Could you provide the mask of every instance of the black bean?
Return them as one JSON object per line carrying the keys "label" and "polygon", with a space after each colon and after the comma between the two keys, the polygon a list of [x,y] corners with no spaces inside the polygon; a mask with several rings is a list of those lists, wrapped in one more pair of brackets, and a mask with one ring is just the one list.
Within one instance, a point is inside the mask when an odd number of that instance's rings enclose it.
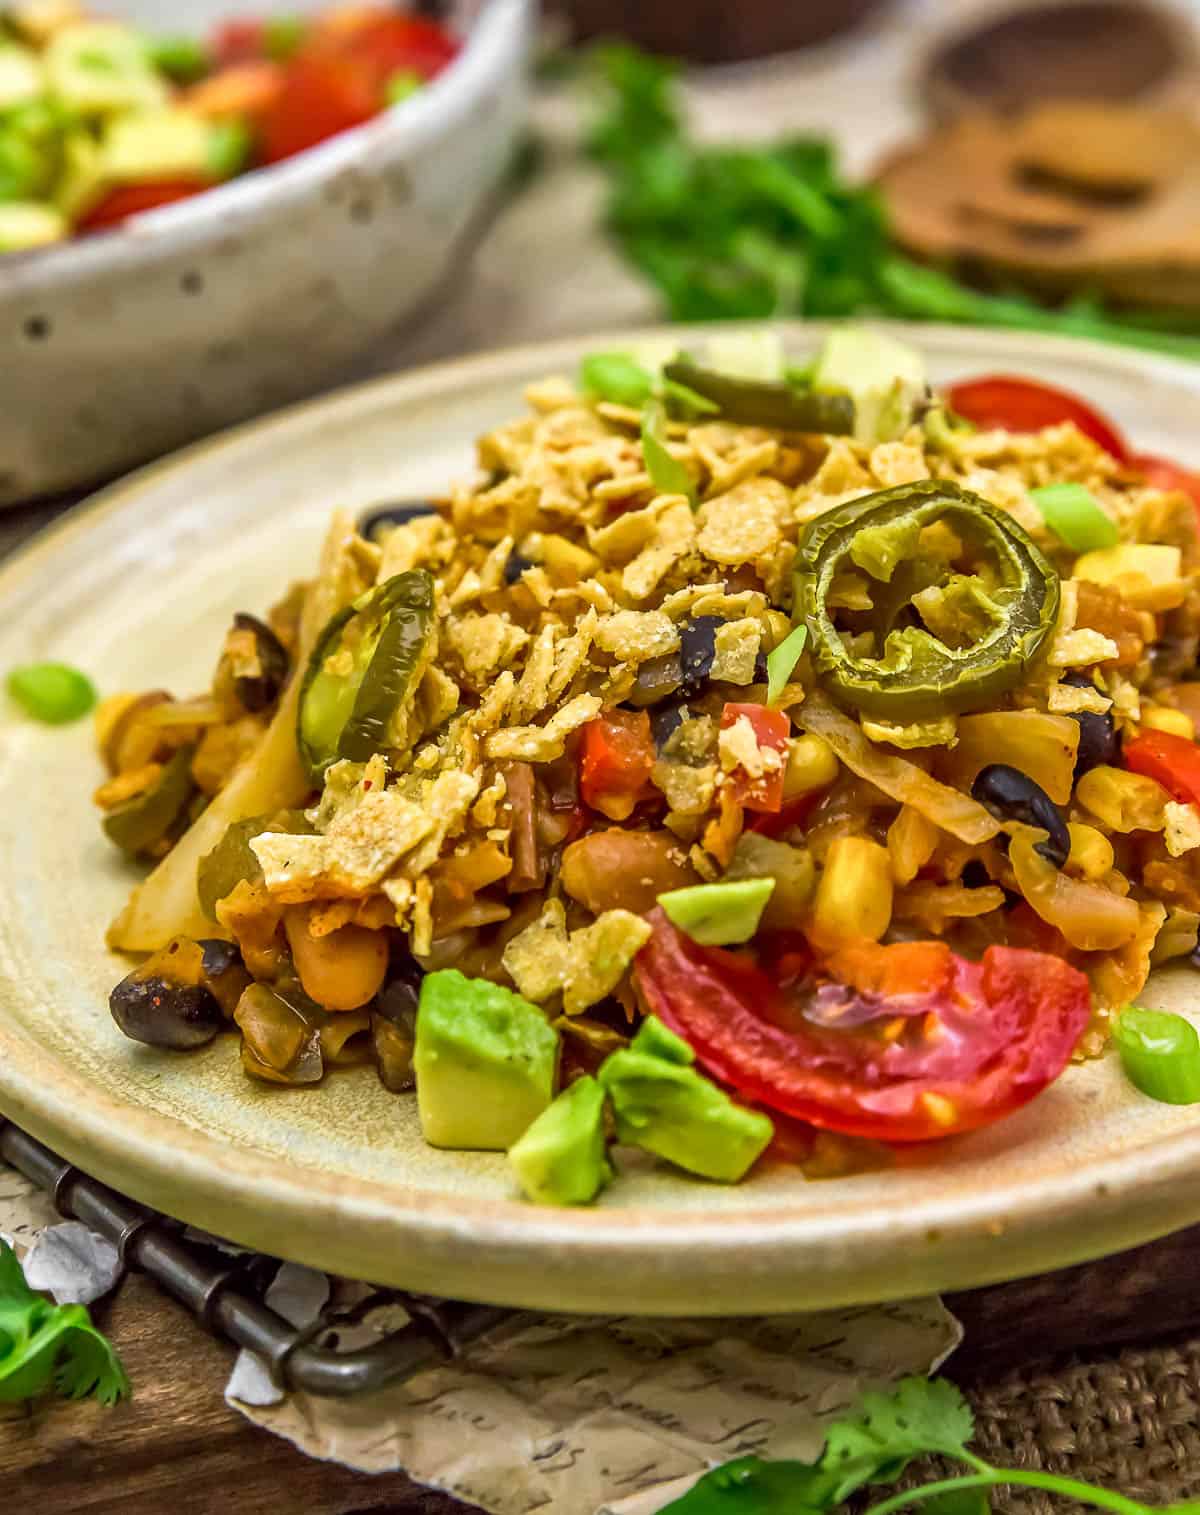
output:
{"label": "black bean", "polygon": [[358,521],[358,534],[372,541],[381,528],[399,526],[419,517],[436,513],[436,507],[433,502],[426,500],[405,502],[396,502],[375,507],[363,514]]}
{"label": "black bean", "polygon": [[505,565],[504,576],[506,584],[510,586],[514,585],[518,582],[525,571],[535,566],[534,561],[526,557],[514,549],[509,555]]}
{"label": "black bean", "polygon": [[767,683],[769,679],[769,671],[766,651],[760,651],[757,655],[754,667],[753,683]]}
{"label": "black bean", "polygon": [[685,697],[692,697],[698,694],[711,673],[715,655],[715,634],[725,623],[722,618],[715,616],[699,616],[685,623],[681,629],[681,648],[680,653],[682,677],[678,692]]}
{"label": "black bean", "polygon": [[1064,865],[1070,850],[1069,832],[1061,813],[1041,787],[1023,772],[1007,764],[990,764],[979,772],[972,786],[971,795],[999,819],[1017,821],[1047,830],[1048,840],[1038,844],[1036,850],[1058,868]]}
{"label": "black bean", "polygon": [[[1081,711],[1071,713],[1079,728],[1079,741],[1073,777],[1078,780],[1083,774],[1100,765],[1117,766],[1120,762],[1121,744],[1111,712],[1102,713]],[[1066,675],[1062,682],[1078,688],[1095,690],[1095,684],[1086,674],[1075,673]]]}
{"label": "black bean", "polygon": [[220,1006],[211,991],[203,985],[178,985],[156,975],[136,970],[115,986],[110,995],[110,1010],[117,1025],[130,1038],[152,1046],[177,1050],[189,1050],[204,1045],[213,1039],[225,1024]]}
{"label": "black bean", "polygon": [[219,978],[233,969],[241,966],[242,960],[238,947],[234,943],[221,939],[201,939],[198,943],[202,953],[202,969],[207,978]]}
{"label": "black bean", "polygon": [[667,706],[660,707],[651,714],[651,730],[656,749],[661,750],[686,718],[686,706],[679,704],[672,704]]}
{"label": "black bean", "polygon": [[249,631],[254,636],[260,672],[255,676],[236,676],[233,681],[234,692],[244,709],[250,712],[258,712],[266,709],[276,702],[288,676],[290,661],[287,652],[271,628],[252,615],[240,612],[234,616],[234,626],[237,631]]}

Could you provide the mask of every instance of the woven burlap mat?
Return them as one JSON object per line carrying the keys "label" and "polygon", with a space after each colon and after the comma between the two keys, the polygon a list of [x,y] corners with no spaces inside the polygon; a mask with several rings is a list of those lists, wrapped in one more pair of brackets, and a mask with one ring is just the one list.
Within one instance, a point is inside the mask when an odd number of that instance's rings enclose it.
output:
{"label": "woven burlap mat", "polygon": [[[1156,1505],[1200,1497],[1200,1335],[1153,1349],[1131,1348],[1089,1360],[1079,1359],[1037,1370],[1012,1372],[994,1381],[974,1386],[967,1394],[976,1415],[977,1433],[973,1449],[993,1465],[1042,1470],[1070,1475]],[[995,1508],[1016,1515],[1046,1515],[1084,1508],[1039,1491],[1011,1491],[994,1501]]]}

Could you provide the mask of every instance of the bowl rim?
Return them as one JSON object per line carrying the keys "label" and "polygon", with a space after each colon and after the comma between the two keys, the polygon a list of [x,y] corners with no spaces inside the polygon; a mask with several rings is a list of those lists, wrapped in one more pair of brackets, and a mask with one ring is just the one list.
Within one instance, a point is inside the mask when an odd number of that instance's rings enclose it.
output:
{"label": "bowl rim", "polygon": [[[408,1246],[404,1266],[435,1293],[442,1269],[456,1272],[456,1296],[522,1307],[545,1308],[546,1275],[589,1256],[596,1277],[572,1283],[573,1309],[609,1309],[616,1282],[646,1280],[647,1296],[625,1313],[671,1315],[673,1279],[686,1266],[701,1289],[744,1284],[747,1312],[839,1304],[835,1275],[862,1247],[894,1249],[857,1292],[858,1303],[898,1297],[931,1288],[911,1270],[937,1274],[936,1288],[966,1286],[1044,1270],[1134,1245],[1200,1218],[1200,1123],[1161,1141],[1059,1169],[1050,1183],[944,1196],[935,1188],[912,1209],[786,1210],[757,1202],[751,1190],[735,1217],[709,1210],[618,1205],[564,1210],[532,1207],[518,1199],[467,1197],[309,1169],[293,1170],[262,1153],[235,1152],[222,1139],[156,1111],[139,1110],[128,1124],[129,1107],[110,1095],[98,1096],[106,1121],[95,1113],[97,1098],[81,1071],[57,1060],[54,1084],[45,1085],[45,1050],[0,1015],[0,1110],[79,1165],[149,1203],[161,1205],[185,1178],[187,1220],[220,1231],[215,1216],[236,1212],[241,1239],[270,1251],[264,1228],[290,1224],[289,1256],[324,1267],[316,1252],[376,1245],[381,1233]],[[409,392],[426,400],[529,368],[558,372],[591,346],[622,347],[675,334],[683,343],[712,328],[661,325],[580,335],[473,354],[358,383],[238,426],[148,466],[83,502],[0,565],[0,598],[99,518],[115,514],[209,453],[268,442],[285,447],[290,427],[352,417],[363,406],[401,404]],[[1048,362],[1066,354],[1143,385],[1160,380],[1200,392],[1200,369],[1177,359],[1078,339],[928,323],[871,322],[909,342],[929,341],[965,361],[987,362],[991,347],[1019,334],[1025,353]],[[819,339],[835,322],[779,322],[784,339]],[[488,1267],[464,1277],[463,1240],[488,1249]],[[314,1245],[308,1237],[336,1223],[341,1240]],[[693,1304],[690,1313],[729,1313]],[[984,1264],[978,1250],[984,1240],[992,1250]]]}
{"label": "bowl rim", "polygon": [[534,0],[484,0],[459,53],[439,75],[415,95],[366,122],[277,164],[267,165],[214,186],[194,197],[143,213],[112,229],[0,257],[0,294],[28,295],[42,292],[48,286],[86,280],[137,260],[167,240],[182,250],[196,249],[239,228],[274,213],[277,207],[302,201],[345,171],[385,158],[399,146],[418,149],[445,136],[523,55]]}

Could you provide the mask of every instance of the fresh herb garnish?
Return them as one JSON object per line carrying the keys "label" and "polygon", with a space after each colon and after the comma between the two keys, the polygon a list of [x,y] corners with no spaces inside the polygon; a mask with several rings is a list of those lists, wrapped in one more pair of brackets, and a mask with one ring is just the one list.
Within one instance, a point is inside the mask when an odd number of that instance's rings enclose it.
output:
{"label": "fresh herb garnish", "polygon": [[666,415],[662,402],[650,400],[643,409],[641,431],[642,448],[646,469],[656,489],[663,494],[684,495],[694,509],[698,502],[695,483],[685,466],[669,452],[665,437]]}
{"label": "fresh herb garnish", "polygon": [[32,717],[48,724],[66,724],[85,716],[96,703],[96,690],[86,675],[67,664],[47,662],[14,669],[8,674],[6,685],[10,697]]}
{"label": "fresh herb garnish", "polygon": [[[947,1380],[914,1377],[903,1380],[891,1394],[867,1393],[854,1411],[830,1426],[822,1456],[813,1464],[742,1458],[709,1472],[687,1494],[667,1507],[663,1515],[821,1515],[838,1507],[864,1486],[894,1484],[914,1458],[932,1454],[963,1463],[969,1472],[900,1492],[870,1507],[865,1515],[886,1515],[918,1503],[938,1515],[987,1515],[989,1490],[1009,1486],[1035,1488],[1121,1515],[1146,1515],[1153,1507],[1067,1476],[1033,1470],[996,1468],[967,1450],[974,1431],[973,1414],[957,1388]],[[1195,1503],[1156,1508],[1196,1515]]]}
{"label": "fresh herb garnish", "polygon": [[800,623],[788,635],[766,658],[768,678],[767,705],[774,705],[782,693],[804,650],[807,639],[807,626]]}
{"label": "fresh herb garnish", "polygon": [[636,408],[642,406],[654,393],[654,375],[628,353],[614,351],[589,354],[581,361],[580,378],[584,390],[596,399]]}
{"label": "fresh herb garnish", "polygon": [[1158,1101],[1178,1105],[1200,1103],[1200,1037],[1192,1023],[1175,1013],[1150,1010],[1129,1004],[1113,1019],[1112,1034],[1126,1075],[1141,1092]]}
{"label": "fresh herb garnish", "polygon": [[1060,482],[1039,487],[1030,491],[1030,496],[1041,512],[1048,526],[1070,550],[1078,554],[1116,546],[1120,538],[1117,527],[1086,486],[1073,482]]}
{"label": "fresh herb garnish", "polygon": [[983,293],[902,254],[890,238],[885,207],[875,190],[849,182],[841,175],[830,142],[797,136],[759,147],[707,145],[692,140],[675,95],[675,65],[622,43],[597,49],[596,69],[606,100],[587,137],[588,150],[610,176],[606,221],[624,255],[662,292],[670,318],[682,321],[799,316],[837,318],[859,313],[1057,332],[1200,358],[1200,321],[1179,311],[1109,311],[1087,295],[1050,309],[1025,296]]}
{"label": "fresh herb garnish", "polygon": [[13,1248],[0,1240],[0,1402],[12,1403],[32,1398],[53,1385],[62,1396],[79,1400],[93,1394],[105,1405],[112,1405],[130,1393],[129,1381],[115,1350],[92,1323],[87,1308],[79,1304],[56,1306],[29,1287]]}

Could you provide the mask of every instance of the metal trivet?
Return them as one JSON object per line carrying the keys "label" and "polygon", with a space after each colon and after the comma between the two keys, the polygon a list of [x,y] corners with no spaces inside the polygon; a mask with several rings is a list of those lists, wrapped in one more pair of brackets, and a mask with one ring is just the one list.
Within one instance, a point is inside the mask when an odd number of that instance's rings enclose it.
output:
{"label": "metal trivet", "polygon": [[[0,1157],[49,1194],[60,1214],[80,1221],[115,1244],[124,1268],[143,1272],[188,1308],[208,1330],[263,1357],[278,1387],[324,1397],[349,1397],[398,1383],[452,1358],[513,1314],[507,1310],[381,1288],[349,1311],[326,1313],[316,1325],[299,1330],[255,1296],[267,1284],[268,1259],[254,1253],[233,1258],[185,1236],[182,1224],[124,1197],[79,1170],[0,1115]],[[398,1304],[409,1313],[410,1323],[368,1347],[343,1351],[315,1344],[314,1339],[385,1304]]]}

